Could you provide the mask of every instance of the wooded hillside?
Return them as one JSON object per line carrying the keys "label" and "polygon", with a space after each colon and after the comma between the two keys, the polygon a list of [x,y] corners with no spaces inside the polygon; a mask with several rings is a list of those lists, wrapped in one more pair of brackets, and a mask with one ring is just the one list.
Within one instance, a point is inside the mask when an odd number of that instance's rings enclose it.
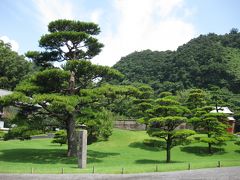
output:
{"label": "wooded hillside", "polygon": [[228,34],[222,35],[211,33],[207,35],[201,35],[198,37],[181,46],[175,51],[160,51],[162,52],[147,50],[139,52],[134,52],[125,57],[121,58],[121,60],[113,66],[115,68],[125,75],[125,79],[120,83],[127,84],[133,82],[139,82],[151,85],[157,92],[166,91],[170,91],[174,92],[178,90],[186,89],[195,87],[200,88],[210,89],[213,87],[226,88],[235,93],[240,93],[240,34],[237,29],[233,28]]}

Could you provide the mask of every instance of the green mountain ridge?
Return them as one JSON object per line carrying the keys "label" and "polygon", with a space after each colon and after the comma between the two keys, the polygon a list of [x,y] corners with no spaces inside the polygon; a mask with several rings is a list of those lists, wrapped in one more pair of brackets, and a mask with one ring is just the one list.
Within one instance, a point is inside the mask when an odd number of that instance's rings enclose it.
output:
{"label": "green mountain ridge", "polygon": [[189,42],[181,46],[180,45],[176,51],[156,51],[146,50],[139,52],[134,52],[124,57],[118,62],[113,67],[125,75],[125,77],[121,83],[124,84],[128,84],[135,82],[145,83],[150,85],[157,91],[170,91],[174,92],[179,90],[197,87],[198,88],[210,89],[216,86],[220,88],[226,88],[233,92],[237,93],[240,92],[240,33],[235,31],[224,35],[217,35],[213,33],[206,35],[202,35],[189,41]]}

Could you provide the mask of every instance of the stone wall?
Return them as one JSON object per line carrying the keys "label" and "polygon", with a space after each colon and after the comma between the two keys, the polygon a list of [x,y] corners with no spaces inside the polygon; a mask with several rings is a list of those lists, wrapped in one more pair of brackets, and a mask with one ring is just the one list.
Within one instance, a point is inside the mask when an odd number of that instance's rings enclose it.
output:
{"label": "stone wall", "polygon": [[145,124],[141,124],[137,122],[135,121],[137,120],[118,120],[116,121],[115,122],[115,128],[125,129],[130,130],[144,130],[146,129],[146,125]]}

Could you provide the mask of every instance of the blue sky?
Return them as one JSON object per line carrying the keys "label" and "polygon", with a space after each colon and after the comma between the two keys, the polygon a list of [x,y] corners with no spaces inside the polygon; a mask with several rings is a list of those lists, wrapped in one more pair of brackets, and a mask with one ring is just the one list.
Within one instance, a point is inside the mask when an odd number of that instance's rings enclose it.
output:
{"label": "blue sky", "polygon": [[106,65],[113,65],[122,57],[134,51],[140,51],[146,49],[156,50],[160,51],[167,50],[174,50],[179,46],[200,35],[212,32],[219,34],[224,34],[229,32],[232,27],[240,29],[240,21],[238,20],[240,16],[240,0],[1,0],[0,9],[0,14],[1,18],[0,25],[0,39],[12,43],[13,49],[22,54],[30,50],[40,50],[38,47],[38,41],[41,36],[47,32],[47,25],[50,21],[58,19],[71,19],[83,21],[92,21],[99,24],[102,32],[98,37],[101,42],[105,45],[100,55],[96,56],[93,60],[94,63]]}

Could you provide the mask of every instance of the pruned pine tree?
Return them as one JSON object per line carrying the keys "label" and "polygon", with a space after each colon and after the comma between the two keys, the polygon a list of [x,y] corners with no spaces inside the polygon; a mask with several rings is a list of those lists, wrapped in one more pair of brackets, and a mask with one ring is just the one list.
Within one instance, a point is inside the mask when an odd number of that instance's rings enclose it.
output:
{"label": "pruned pine tree", "polygon": [[166,142],[166,161],[167,163],[171,162],[171,149],[178,144],[182,144],[186,139],[188,139],[186,138],[196,133],[192,130],[184,129],[177,129],[178,126],[188,121],[187,115],[189,115],[190,111],[185,107],[180,105],[180,103],[176,101],[173,97],[167,97],[158,99],[156,102],[156,105],[152,108],[148,110],[148,114],[149,112],[151,117],[148,121],[149,123],[148,134],[151,136],[160,138],[165,140]]}

